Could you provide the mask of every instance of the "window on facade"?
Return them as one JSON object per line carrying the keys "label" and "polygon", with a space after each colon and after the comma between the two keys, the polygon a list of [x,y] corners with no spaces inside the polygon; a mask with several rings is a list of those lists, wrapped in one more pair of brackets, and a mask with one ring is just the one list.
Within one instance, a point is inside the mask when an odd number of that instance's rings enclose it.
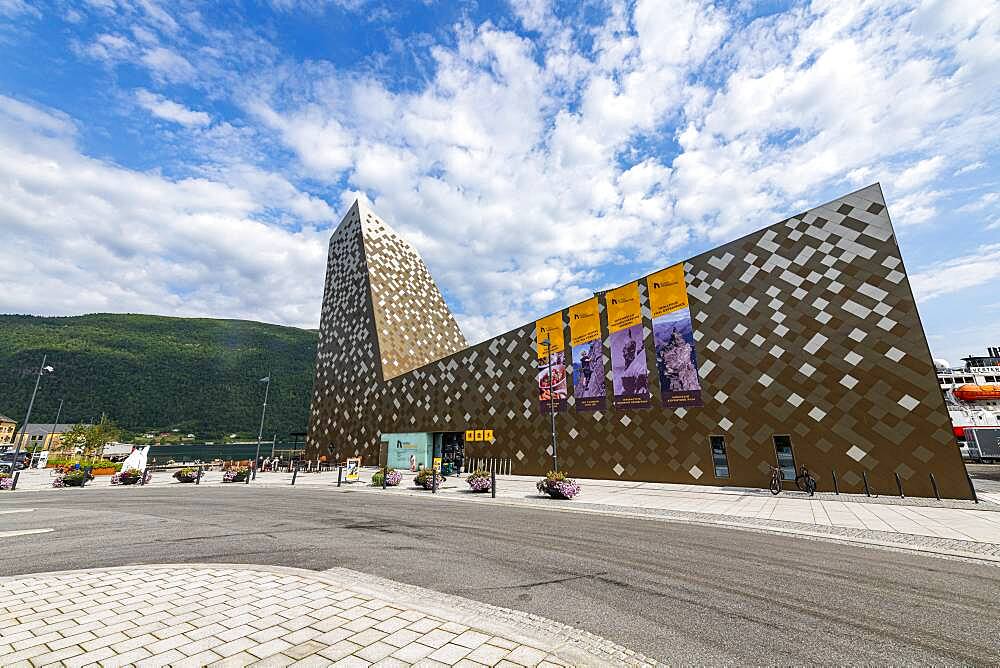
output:
{"label": "window on facade", "polygon": [[791,441],[789,436],[785,435],[774,435],[773,439],[777,460],[778,467],[781,470],[782,480],[794,481],[796,474],[796,470]]}
{"label": "window on facade", "polygon": [[729,478],[729,468],[725,440],[724,436],[710,436],[710,443],[713,462],[715,475],[716,478]]}

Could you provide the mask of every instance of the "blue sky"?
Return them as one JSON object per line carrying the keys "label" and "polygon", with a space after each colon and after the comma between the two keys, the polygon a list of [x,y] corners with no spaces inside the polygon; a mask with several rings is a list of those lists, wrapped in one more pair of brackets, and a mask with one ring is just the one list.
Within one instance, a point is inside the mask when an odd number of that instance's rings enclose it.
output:
{"label": "blue sky", "polygon": [[0,0],[0,223],[7,262],[0,264],[0,311],[49,315],[107,311],[241,318],[312,327],[318,322],[327,238],[349,204],[359,196],[420,249],[469,339],[478,340],[877,180],[882,183],[933,352],[952,361],[1000,342],[1000,174],[996,157],[1000,127],[1000,10],[990,2],[825,1],[708,3],[660,0],[557,2],[377,2],[365,0],[262,0],[216,3],[144,0]]}

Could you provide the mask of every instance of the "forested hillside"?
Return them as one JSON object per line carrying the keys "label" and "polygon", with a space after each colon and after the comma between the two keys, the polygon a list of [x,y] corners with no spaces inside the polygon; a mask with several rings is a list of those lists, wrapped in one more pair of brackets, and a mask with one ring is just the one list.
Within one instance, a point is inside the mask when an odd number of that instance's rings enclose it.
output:
{"label": "forested hillside", "polygon": [[56,371],[42,379],[31,422],[53,421],[60,399],[66,400],[60,422],[93,421],[104,412],[126,431],[139,432],[177,429],[204,438],[217,438],[227,433],[257,434],[264,386],[256,381],[270,374],[272,378],[265,435],[277,433],[279,439],[306,429],[314,366],[317,332],[249,321],[181,318],[125,314],[95,314],[75,317],[46,317],[0,315],[0,413],[22,421],[43,354]]}

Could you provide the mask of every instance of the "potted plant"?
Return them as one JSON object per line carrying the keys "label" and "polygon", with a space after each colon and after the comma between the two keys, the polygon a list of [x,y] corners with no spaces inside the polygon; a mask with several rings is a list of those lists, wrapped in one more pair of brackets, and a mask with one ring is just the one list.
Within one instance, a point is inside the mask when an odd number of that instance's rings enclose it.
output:
{"label": "potted plant", "polygon": [[5,473],[0,473],[0,490],[10,490],[13,485],[13,478],[9,474]]}
{"label": "potted plant", "polygon": [[83,487],[86,477],[86,471],[83,469],[66,469],[57,475],[53,480],[52,486],[56,488],[79,486]]}
{"label": "potted plant", "polygon": [[385,479],[385,484],[387,487],[399,485],[402,479],[401,473],[393,468],[381,468],[372,475],[371,485],[375,487],[381,487],[383,483],[383,476]]}
{"label": "potted plant", "polygon": [[581,488],[577,482],[567,477],[563,472],[551,471],[545,477],[537,482],[536,486],[539,492],[555,499],[571,499],[578,494]]}
{"label": "potted plant", "polygon": [[[429,490],[434,487],[434,473],[432,468],[422,468],[417,474],[414,479],[415,484]],[[439,472],[436,477],[437,484],[437,488],[440,488],[441,484],[445,479]]]}
{"label": "potted plant", "polygon": [[[132,467],[131,469],[123,470],[113,475],[110,481],[112,485],[134,485],[139,483],[143,477],[143,471]],[[151,473],[147,471],[145,475],[146,477],[145,482],[149,482],[151,478]]]}
{"label": "potted plant", "polygon": [[250,472],[249,467],[243,466],[238,466],[233,468],[228,469],[224,472],[223,481],[224,483],[245,482]]}
{"label": "potted plant", "polygon": [[490,472],[478,469],[467,475],[466,480],[473,492],[487,492],[491,490],[492,486],[492,481]]}
{"label": "potted plant", "polygon": [[203,476],[203,472],[194,467],[185,467],[174,472],[173,477],[178,481],[182,483],[191,483],[196,482],[199,478]]}

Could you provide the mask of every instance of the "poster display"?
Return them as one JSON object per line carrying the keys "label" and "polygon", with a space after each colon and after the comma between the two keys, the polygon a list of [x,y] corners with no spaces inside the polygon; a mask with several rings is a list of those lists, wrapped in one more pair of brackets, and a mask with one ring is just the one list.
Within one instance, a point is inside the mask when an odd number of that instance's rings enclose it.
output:
{"label": "poster display", "polygon": [[667,268],[648,277],[647,284],[651,314],[654,347],[663,407],[680,407],[703,406],[692,323],[682,263]]}
{"label": "poster display", "polygon": [[595,297],[569,308],[570,330],[570,341],[572,352],[574,403],[577,411],[592,411],[606,409],[606,394],[605,373],[598,299]]}
{"label": "poster display", "polygon": [[538,353],[536,363],[536,384],[538,391],[539,404],[541,413],[560,412],[566,409],[568,395],[563,318],[561,311],[536,321],[536,340]]}
{"label": "poster display", "polygon": [[348,458],[346,461],[346,482],[352,482],[360,480],[360,474],[361,458]]}
{"label": "poster display", "polygon": [[650,398],[640,298],[637,282],[633,282],[607,292],[605,296],[611,345],[611,358],[613,389],[613,408],[620,409],[649,408]]}

